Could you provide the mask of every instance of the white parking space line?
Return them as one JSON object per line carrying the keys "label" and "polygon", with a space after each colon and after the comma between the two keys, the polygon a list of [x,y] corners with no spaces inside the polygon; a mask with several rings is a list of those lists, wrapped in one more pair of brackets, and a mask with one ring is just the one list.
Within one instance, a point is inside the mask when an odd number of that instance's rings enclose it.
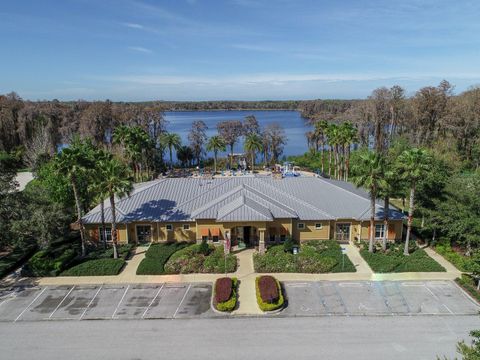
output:
{"label": "white parking space line", "polygon": [[101,290],[103,286],[103,284],[97,291],[94,296],[90,301],[79,319],[80,320],[82,320],[89,308],[98,294]]}
{"label": "white parking space line", "polygon": [[425,286],[425,284],[421,282],[402,282],[402,284],[400,285],[407,287],[420,287]]}
{"label": "white parking space line", "polygon": [[443,304],[442,304],[447,310],[450,314],[454,315],[454,312],[450,310],[450,309],[447,305]]}
{"label": "white parking space line", "polygon": [[46,286],[33,300],[17,317],[14,321],[15,322],[17,322],[20,318],[30,307],[43,293],[47,288]]}
{"label": "white parking space line", "polygon": [[173,316],[173,318],[175,318],[183,302],[191,287],[191,285],[190,283],[182,299]]}
{"label": "white parking space line", "polygon": [[361,283],[350,282],[346,282],[344,283],[339,283],[339,286],[342,287],[362,287],[365,285]]}
{"label": "white parking space line", "polygon": [[74,286],[73,286],[64,297],[53,311],[50,315],[49,318],[50,320],[51,318],[56,311],[57,311],[64,301],[69,295],[73,290],[76,287]]}
{"label": "white parking space line", "polygon": [[307,283],[287,283],[286,286],[289,287],[310,287],[311,285]]}
{"label": "white parking space line", "polygon": [[117,306],[114,311],[111,318],[114,319],[115,316],[119,308],[119,307],[123,300],[126,295],[126,294],[129,289],[130,285],[128,285],[123,295],[122,296],[122,297],[117,305]]}
{"label": "white parking space line", "polygon": [[438,296],[432,292],[430,288],[426,285],[425,286],[425,287],[435,299],[439,301],[440,300]]}
{"label": "white parking space line", "polygon": [[145,317],[148,311],[160,293],[164,286],[164,284],[162,284],[162,285],[157,292],[154,297],[149,304],[142,315],[142,320]]}

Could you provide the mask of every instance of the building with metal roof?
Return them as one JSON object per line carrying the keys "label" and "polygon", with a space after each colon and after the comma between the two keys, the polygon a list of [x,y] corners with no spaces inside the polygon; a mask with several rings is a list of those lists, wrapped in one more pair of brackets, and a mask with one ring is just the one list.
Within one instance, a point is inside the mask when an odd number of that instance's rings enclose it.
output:
{"label": "building with metal roof", "polygon": [[[255,246],[281,242],[290,237],[297,241],[316,239],[334,239],[341,241],[367,239],[370,229],[371,206],[368,193],[346,182],[314,177],[295,177],[279,179],[265,176],[243,177],[239,176],[209,179],[193,178],[170,178],[156,180],[136,185],[130,196],[116,200],[116,208],[119,242],[177,241],[176,240],[223,242],[228,239],[233,245],[237,243]],[[401,239],[403,214],[394,207],[388,209],[389,227],[384,226],[383,219],[386,210],[378,200],[375,209],[375,238],[382,238],[385,231],[389,240]],[[82,218],[91,238],[98,241],[102,236],[98,230],[102,218],[99,205]],[[105,223],[112,223],[110,203],[105,200]],[[107,231],[107,240],[112,235]]]}

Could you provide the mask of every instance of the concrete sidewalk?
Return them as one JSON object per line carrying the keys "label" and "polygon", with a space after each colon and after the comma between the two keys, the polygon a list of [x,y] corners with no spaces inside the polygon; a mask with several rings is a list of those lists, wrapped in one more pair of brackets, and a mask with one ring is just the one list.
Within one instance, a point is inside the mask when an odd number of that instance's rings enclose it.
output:
{"label": "concrete sidewalk", "polygon": [[[373,273],[369,266],[361,256],[356,245],[341,245],[346,248],[347,255],[358,270],[354,273],[336,273],[316,274],[294,273],[276,273],[272,274],[281,281],[307,281],[330,280],[334,281],[341,280],[370,280],[374,281],[389,280],[452,280],[462,275],[459,270],[430,248],[424,249],[427,253],[445,268],[447,272],[428,272],[394,273],[385,274]],[[145,248],[138,248],[135,255],[127,263],[127,265],[120,275],[112,276],[70,277],[49,277],[29,279],[34,283],[40,285],[110,284],[133,283],[188,282],[213,282],[225,274],[188,274],[166,275],[136,275],[136,269],[143,258]],[[249,277],[255,278],[258,274],[254,273],[253,264],[253,256],[254,250],[248,249],[240,252],[237,255],[239,265],[235,273],[229,273],[228,276],[235,276],[245,284]]]}

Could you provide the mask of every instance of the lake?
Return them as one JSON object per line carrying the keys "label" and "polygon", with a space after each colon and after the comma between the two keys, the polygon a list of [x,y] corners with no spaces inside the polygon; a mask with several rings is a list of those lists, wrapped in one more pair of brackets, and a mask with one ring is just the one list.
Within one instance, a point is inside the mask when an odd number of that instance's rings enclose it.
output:
{"label": "lake", "polygon": [[[261,127],[273,123],[277,123],[283,127],[287,138],[287,142],[284,148],[284,155],[299,155],[307,152],[307,145],[305,133],[308,129],[305,125],[304,120],[298,111],[271,111],[267,110],[263,111],[179,111],[165,112],[165,118],[167,121],[167,131],[177,133],[181,136],[183,144],[188,144],[188,135],[193,121],[202,120],[208,126],[207,137],[217,134],[216,124],[226,120],[244,120],[246,116],[253,115],[255,116]],[[234,152],[243,152],[243,139],[241,139],[234,147]]]}

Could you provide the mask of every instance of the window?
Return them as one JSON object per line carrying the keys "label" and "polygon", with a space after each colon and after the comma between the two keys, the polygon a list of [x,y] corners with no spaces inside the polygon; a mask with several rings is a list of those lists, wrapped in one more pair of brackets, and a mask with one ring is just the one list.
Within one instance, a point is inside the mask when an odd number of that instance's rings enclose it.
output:
{"label": "window", "polygon": [[190,230],[190,224],[184,224],[183,226],[183,230]]}
{"label": "window", "polygon": [[216,236],[212,236],[212,239],[213,243],[218,243],[219,241],[219,236],[215,235]]}
{"label": "window", "polygon": [[385,233],[385,229],[384,224],[376,224],[375,227],[375,238],[383,238]]}
{"label": "window", "polygon": [[286,235],[280,235],[280,242],[283,242],[281,243],[285,242],[286,238]]}
{"label": "window", "polygon": [[323,224],[319,223],[316,223],[315,225],[315,229],[317,230],[321,230],[323,228]]}
{"label": "window", "polygon": [[172,231],[173,229],[173,228],[172,224],[166,224],[166,230],[168,231]]}
{"label": "window", "polygon": [[305,228],[305,224],[303,223],[298,223],[297,226],[298,229],[304,229]]}
{"label": "window", "polygon": [[202,241],[207,242],[208,240],[208,236],[202,236]]}
{"label": "window", "polygon": [[[106,239],[107,242],[111,242],[112,240],[112,234],[111,227],[105,227],[105,231]],[[100,241],[102,242],[106,241],[104,239],[104,232],[102,231],[102,227],[99,227]]]}
{"label": "window", "polygon": [[137,236],[137,242],[142,243],[150,242],[151,238],[151,227],[148,225],[138,225],[136,226]]}
{"label": "window", "polygon": [[270,234],[269,237],[269,241],[271,242],[275,242],[275,234]]}

